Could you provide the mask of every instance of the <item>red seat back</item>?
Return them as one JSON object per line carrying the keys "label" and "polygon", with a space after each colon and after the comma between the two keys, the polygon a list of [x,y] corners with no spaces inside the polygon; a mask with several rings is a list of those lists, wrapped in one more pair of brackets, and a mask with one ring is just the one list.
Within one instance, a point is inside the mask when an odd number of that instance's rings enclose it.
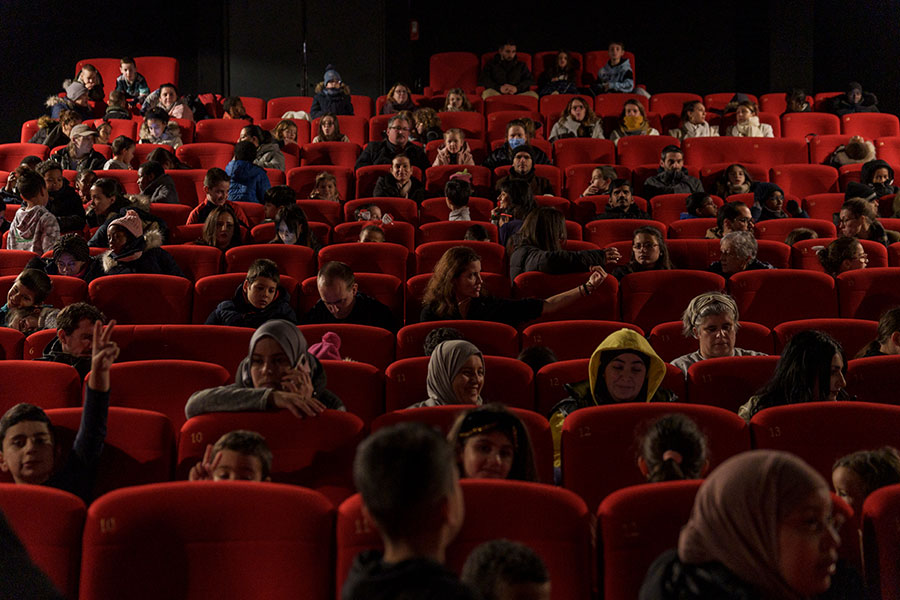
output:
{"label": "red seat back", "polygon": [[829,113],[812,112],[808,113],[791,113],[781,115],[781,122],[782,137],[804,139],[811,134],[818,135],[835,135],[840,134],[841,122],[837,116]]}
{"label": "red seat back", "polygon": [[366,427],[376,418],[385,412],[384,391],[384,376],[381,370],[372,365],[365,362],[356,362],[332,360],[321,360],[326,374],[328,389],[337,395],[343,403],[347,411],[362,420]]}
{"label": "red seat back", "polygon": [[[900,365],[900,356],[894,355],[888,355],[854,359],[849,361],[847,373],[847,389],[850,394],[854,395],[861,401],[882,404],[899,405],[900,401],[897,397],[896,390],[896,376],[897,370]],[[850,359],[850,352],[845,352]]]}
{"label": "red seat back", "polygon": [[434,329],[447,327],[455,329],[463,333],[463,338],[478,347],[484,354],[514,358],[519,354],[518,332],[508,324],[485,321],[455,320],[433,321],[407,325],[399,330],[397,334],[397,359],[417,357],[423,356],[423,345],[426,337]]}
{"label": "red seat back", "polygon": [[[323,336],[330,331],[340,336],[340,353],[342,358],[371,365],[382,371],[394,360],[395,352],[395,337],[393,333],[379,327],[346,323],[331,323],[327,324],[306,324],[299,326],[309,347],[320,342]],[[329,382],[333,381],[333,377],[329,377]]]}
{"label": "red seat back", "polygon": [[467,52],[444,52],[431,55],[429,59],[429,87],[432,94],[444,92],[457,87],[468,93],[472,93],[476,89],[479,70],[479,58],[475,54]]}
{"label": "red seat back", "polygon": [[782,323],[774,327],[773,331],[777,353],[780,354],[789,339],[799,332],[812,329],[826,332],[840,343],[848,359],[854,357],[860,350],[877,337],[877,321],[857,319],[845,319],[833,318],[831,319],[807,319]]}
{"label": "red seat back", "polygon": [[522,332],[522,345],[523,349],[533,346],[545,346],[551,349],[559,361],[564,361],[589,357],[600,343],[604,339],[610,334],[624,327],[632,328],[643,336],[644,332],[636,325],[614,321],[588,320],[572,320],[537,323],[526,327]]}
{"label": "red seat back", "polygon": [[256,259],[265,258],[272,260],[278,264],[280,273],[291,277],[299,283],[316,272],[314,264],[314,251],[307,246],[278,244],[250,244],[229,249],[225,254],[226,273],[245,273]]}
{"label": "red seat back", "polygon": [[195,281],[208,276],[220,274],[223,261],[223,254],[217,247],[183,244],[181,245],[168,245],[163,247],[173,258],[180,268],[190,280]]}
{"label": "red seat back", "polygon": [[900,554],[900,537],[896,525],[900,516],[900,484],[880,488],[868,496],[863,507],[862,523],[864,560],[866,570],[865,574],[869,598],[891,598],[900,587],[900,569],[897,565],[896,557]]}
{"label": "red seat back", "polygon": [[107,317],[123,324],[187,324],[191,322],[191,281],[186,278],[168,275],[146,274],[121,274],[97,278],[92,281],[88,287],[90,302],[102,310]]}
{"label": "red seat back", "polygon": [[626,322],[635,324],[645,331],[649,331],[658,324],[679,319],[685,307],[696,296],[704,292],[724,290],[725,282],[721,276],[708,272],[684,270],[659,270],[633,273],[624,277],[620,283],[622,320]]}
{"label": "red seat back", "polygon": [[812,318],[830,318],[838,316],[838,305],[834,279],[824,273],[802,270],[766,269],[736,273],[728,281],[728,290],[738,304],[739,313],[743,319],[763,324],[771,328],[782,322]]}
{"label": "red seat back", "polygon": [[301,166],[325,165],[338,166],[349,168],[353,167],[361,151],[360,146],[353,142],[319,142],[314,144],[304,145],[301,151]]}
{"label": "red seat back", "polygon": [[734,413],[772,378],[779,356],[736,356],[705,359],[690,366],[688,373],[688,389],[692,403],[720,407]]}
{"label": "red seat back", "polygon": [[26,360],[0,360],[0,413],[4,413],[13,406],[19,403],[30,403],[45,409],[74,407],[81,405],[81,379],[75,369],[69,365],[52,362],[42,362]]}
{"label": "red seat back", "polygon": [[770,167],[776,165],[794,163],[808,163],[807,146],[805,140],[785,138],[744,138],[725,136],[719,137],[689,138],[681,144],[685,154],[685,162],[690,165],[703,165],[709,163],[758,163]]}
{"label": "red seat back", "polygon": [[319,267],[330,261],[339,261],[349,265],[354,272],[381,273],[392,275],[403,281],[406,279],[406,269],[408,252],[406,248],[397,244],[376,244],[342,243],[328,246],[321,249],[318,256]]}
{"label": "red seat back", "polygon": [[841,134],[853,136],[859,135],[869,140],[881,137],[896,136],[900,135],[900,121],[896,115],[885,113],[852,113],[841,116]]}
{"label": "red seat back", "polygon": [[883,268],[867,268],[841,273],[837,278],[838,298],[840,306],[840,316],[844,318],[850,318],[878,320],[885,311],[900,305],[900,273],[896,268],[887,267]]}
{"label": "red seat back", "polygon": [[[543,315],[534,322],[586,319],[615,320],[618,316],[618,282],[610,275],[595,289],[590,296],[580,297],[571,304],[550,314]],[[535,297],[545,299],[565,291],[572,290],[587,281],[587,273],[575,273],[560,275],[554,275],[538,272],[526,272],[517,276],[514,281],[513,294],[515,298],[524,298]]]}

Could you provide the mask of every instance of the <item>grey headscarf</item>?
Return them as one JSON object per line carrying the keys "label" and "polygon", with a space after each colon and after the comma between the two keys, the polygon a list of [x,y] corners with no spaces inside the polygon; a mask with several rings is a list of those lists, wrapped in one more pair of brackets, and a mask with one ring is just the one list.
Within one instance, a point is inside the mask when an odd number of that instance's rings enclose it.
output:
{"label": "grey headscarf", "polygon": [[[452,381],[462,367],[471,356],[478,355],[484,361],[482,353],[478,348],[469,342],[462,340],[448,340],[436,346],[429,361],[426,385],[429,400],[438,405],[458,404],[452,385]],[[482,405],[482,400],[479,395],[478,404]]]}
{"label": "grey headscarf", "polygon": [[248,355],[243,359],[238,367],[235,379],[236,383],[244,387],[254,387],[250,371],[250,361],[254,348],[261,338],[268,336],[274,339],[281,347],[290,360],[292,365],[297,365],[302,355],[307,352],[307,343],[303,335],[299,330],[296,325],[286,320],[275,319],[266,322],[255,331],[250,340]]}

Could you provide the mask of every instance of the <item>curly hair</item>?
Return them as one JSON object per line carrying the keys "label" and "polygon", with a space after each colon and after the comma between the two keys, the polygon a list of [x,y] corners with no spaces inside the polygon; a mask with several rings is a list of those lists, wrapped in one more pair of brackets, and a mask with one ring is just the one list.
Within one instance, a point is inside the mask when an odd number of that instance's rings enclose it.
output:
{"label": "curly hair", "polygon": [[466,246],[457,246],[447,250],[434,267],[434,272],[426,287],[423,298],[423,305],[431,307],[435,313],[443,317],[451,315],[457,311],[456,300],[454,294],[454,281],[468,268],[470,264],[481,259],[475,250]]}

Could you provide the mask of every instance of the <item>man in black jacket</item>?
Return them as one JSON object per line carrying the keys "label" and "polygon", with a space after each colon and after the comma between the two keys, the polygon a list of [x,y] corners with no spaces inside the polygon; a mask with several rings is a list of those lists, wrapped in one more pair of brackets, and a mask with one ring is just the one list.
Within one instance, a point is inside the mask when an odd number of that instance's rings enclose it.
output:
{"label": "man in black jacket", "polygon": [[530,90],[531,86],[537,84],[525,63],[516,59],[517,48],[514,41],[506,41],[500,46],[496,55],[485,66],[480,77],[480,85],[484,86],[483,98],[499,95],[512,95],[519,94],[531,96],[537,98],[537,93]]}
{"label": "man in black jacket", "polygon": [[317,287],[320,299],[301,321],[305,324],[345,323],[378,327],[392,331],[397,331],[396,319],[389,308],[374,298],[359,292],[354,273],[348,265],[337,261],[331,261],[322,266],[318,274]]}
{"label": "man in black jacket", "polygon": [[370,142],[362,152],[355,163],[355,169],[366,166],[385,164],[391,164],[394,157],[401,153],[408,157],[411,164],[423,172],[430,166],[424,150],[419,146],[409,141],[412,125],[406,116],[398,114],[389,120],[386,135],[387,140]]}

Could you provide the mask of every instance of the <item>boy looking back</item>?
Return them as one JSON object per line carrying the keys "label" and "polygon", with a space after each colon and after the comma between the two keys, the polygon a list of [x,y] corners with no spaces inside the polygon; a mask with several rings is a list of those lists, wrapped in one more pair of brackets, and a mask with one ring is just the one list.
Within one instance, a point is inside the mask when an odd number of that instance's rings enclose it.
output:
{"label": "boy looking back", "polygon": [[290,305],[290,293],[280,285],[280,275],[277,264],[268,259],[258,259],[251,264],[245,280],[236,290],[232,299],[221,302],[206,320],[206,325],[224,325],[257,328],[270,319],[284,319],[296,324],[298,318]]}
{"label": "boy looking back", "polygon": [[442,600],[447,599],[474,599],[476,594],[443,566],[446,548],[461,528],[464,516],[464,503],[451,447],[438,433],[419,423],[404,423],[379,430],[360,444],[354,464],[354,481],[362,496],[364,514],[377,525],[384,544],[384,552],[372,550],[360,553],[356,558],[342,590],[342,600],[393,598]]}
{"label": "boy looking back", "polygon": [[60,226],[55,216],[46,209],[49,198],[49,193],[43,177],[37,173],[32,171],[22,172],[17,181],[17,188],[22,199],[22,205],[16,212],[10,227],[7,243],[7,249],[32,251],[40,255],[51,250],[60,237]]}
{"label": "boy looking back", "polygon": [[243,430],[235,430],[223,435],[214,445],[208,445],[202,461],[192,468],[189,475],[190,481],[207,480],[219,481],[226,480],[257,481],[269,481],[273,456],[263,436],[255,432]]}
{"label": "boy looking back", "polygon": [[137,72],[136,65],[134,59],[130,57],[123,57],[120,62],[120,70],[121,74],[116,80],[116,89],[124,94],[129,103],[142,103],[146,97],[150,92],[149,86],[144,76]]}

